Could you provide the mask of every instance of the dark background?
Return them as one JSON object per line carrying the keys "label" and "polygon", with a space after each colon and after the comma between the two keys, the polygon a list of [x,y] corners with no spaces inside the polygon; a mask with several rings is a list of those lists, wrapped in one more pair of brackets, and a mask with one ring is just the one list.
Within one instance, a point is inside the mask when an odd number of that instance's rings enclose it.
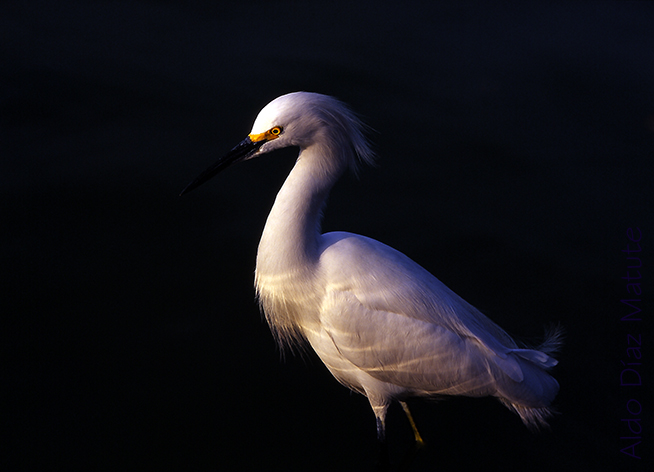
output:
{"label": "dark background", "polygon": [[[652,245],[652,165],[654,134],[654,5],[650,2],[295,2],[242,2],[230,7],[207,1],[61,1],[6,1],[0,4],[0,209],[2,218],[0,367],[2,377],[0,425],[3,470],[321,470],[371,470],[376,454],[374,417],[366,399],[339,386],[313,354],[282,361],[254,300],[252,282],[257,242],[275,194],[293,163],[292,149],[230,169],[187,197],[177,198],[185,184],[247,134],[260,107],[280,94],[303,89],[334,95],[349,103],[372,127],[379,165],[340,182],[330,198],[323,229],[346,230],[374,237],[406,253],[514,335],[536,343],[547,324],[561,323],[568,333],[555,375],[562,384],[551,432],[531,435],[517,418],[491,398],[410,403],[427,444],[407,470],[598,471],[653,470],[651,375]],[[631,310],[619,300],[634,297],[626,291],[628,227],[642,229],[643,321],[620,322]],[[642,387],[620,386],[621,361],[630,362],[627,333],[642,338]],[[388,421],[392,462],[397,465],[413,437],[400,408],[393,408]],[[631,443],[626,418],[638,418],[644,432],[638,461],[619,452]],[[625,405],[635,398],[644,410],[631,416]]]}

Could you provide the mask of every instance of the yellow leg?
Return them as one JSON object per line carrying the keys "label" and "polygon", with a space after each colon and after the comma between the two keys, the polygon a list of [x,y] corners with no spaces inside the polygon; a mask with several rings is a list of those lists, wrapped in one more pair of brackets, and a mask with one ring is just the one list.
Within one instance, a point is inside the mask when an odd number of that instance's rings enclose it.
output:
{"label": "yellow leg", "polygon": [[425,443],[420,434],[417,428],[408,406],[407,403],[400,401],[400,403],[408,419],[413,431],[416,443],[416,447],[419,448],[423,447]]}

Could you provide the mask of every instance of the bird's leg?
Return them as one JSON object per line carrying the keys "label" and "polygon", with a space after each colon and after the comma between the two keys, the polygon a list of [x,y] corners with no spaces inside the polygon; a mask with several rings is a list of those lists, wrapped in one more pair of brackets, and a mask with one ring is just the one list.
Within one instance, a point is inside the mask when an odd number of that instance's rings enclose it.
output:
{"label": "bird's leg", "polygon": [[408,406],[406,402],[400,401],[400,403],[408,419],[413,431],[416,443],[416,447],[419,448],[423,447],[425,443],[420,434],[417,428]]}
{"label": "bird's leg", "polygon": [[380,443],[384,443],[386,442],[385,433],[385,418],[384,418],[377,416],[376,419],[377,434],[377,438]]}
{"label": "bird's leg", "polygon": [[379,454],[377,462],[376,471],[379,472],[388,472],[390,469],[390,461],[389,456],[388,445],[385,436],[385,419],[378,416],[376,417],[377,431],[377,437],[379,445]]}
{"label": "bird's leg", "polygon": [[369,399],[376,419],[377,433],[377,438],[380,443],[385,443],[385,423],[387,411],[389,405],[383,401],[379,402],[371,400],[369,396]]}
{"label": "bird's leg", "polygon": [[377,434],[377,438],[379,445],[379,453],[376,470],[379,472],[386,472],[390,470],[390,465],[388,447],[385,434],[385,422],[388,405],[384,404],[385,405],[374,405],[373,408],[376,420]]}

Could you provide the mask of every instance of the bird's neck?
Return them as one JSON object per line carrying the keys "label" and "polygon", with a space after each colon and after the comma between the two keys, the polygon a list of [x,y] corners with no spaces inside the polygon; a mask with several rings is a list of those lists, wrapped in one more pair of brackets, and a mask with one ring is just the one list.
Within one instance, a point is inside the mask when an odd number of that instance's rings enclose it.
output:
{"label": "bird's neck", "polygon": [[316,318],[320,301],[320,292],[314,284],[319,256],[321,211],[331,188],[342,172],[339,162],[323,150],[315,148],[302,149],[295,165],[278,194],[265,226],[258,250],[255,283],[259,301],[271,330],[281,346],[290,345],[306,336],[304,329]]}
{"label": "bird's neck", "polygon": [[257,258],[257,272],[264,272],[270,274],[287,274],[301,272],[314,264],[317,260],[322,210],[330,190],[343,171],[331,160],[325,159],[326,150],[309,148],[302,150],[295,165],[278,194],[267,220],[260,243]]}

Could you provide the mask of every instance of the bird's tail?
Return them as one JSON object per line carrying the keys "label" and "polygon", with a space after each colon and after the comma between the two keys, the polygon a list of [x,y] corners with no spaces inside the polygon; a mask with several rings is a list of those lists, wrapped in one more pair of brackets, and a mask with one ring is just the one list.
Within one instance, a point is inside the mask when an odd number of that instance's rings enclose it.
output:
{"label": "bird's tail", "polygon": [[564,334],[564,330],[559,324],[548,329],[546,333],[544,342],[538,346],[537,350],[545,353],[549,355],[553,355],[557,353],[560,349],[562,345]]}
{"label": "bird's tail", "polygon": [[562,343],[563,333],[561,327],[554,327],[547,332],[544,342],[535,349],[512,349],[511,353],[516,356],[524,377],[521,382],[517,382],[504,376],[503,380],[498,383],[498,398],[505,406],[519,415],[525,425],[533,431],[549,425],[547,421],[556,411],[550,406],[559,389],[559,383],[546,372],[558,363],[553,356],[559,349]]}
{"label": "bird's tail", "polygon": [[500,401],[509,409],[518,414],[525,425],[528,429],[534,432],[544,429],[548,429],[549,427],[548,420],[557,412],[551,407],[542,407],[538,408],[526,407],[516,403],[512,403],[511,401],[504,398],[499,398]]}

